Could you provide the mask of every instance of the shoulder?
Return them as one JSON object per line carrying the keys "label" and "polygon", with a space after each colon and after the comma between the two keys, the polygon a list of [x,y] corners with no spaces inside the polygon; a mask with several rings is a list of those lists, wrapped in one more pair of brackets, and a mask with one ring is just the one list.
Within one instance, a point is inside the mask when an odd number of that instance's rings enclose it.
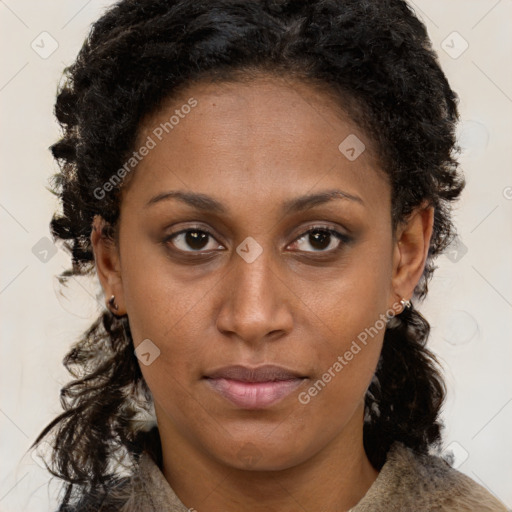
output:
{"label": "shoulder", "polygon": [[507,512],[507,508],[484,488],[467,476],[453,468],[444,460],[437,456],[425,454],[418,454],[400,443],[395,443],[389,451],[386,462],[374,483],[352,512],[405,511],[417,510],[441,512],[472,512],[477,510],[481,512]]}
{"label": "shoulder", "polygon": [[128,476],[114,480],[102,493],[85,495],[77,506],[69,508],[62,508],[57,512],[161,512],[165,511],[182,512],[188,512],[188,508],[180,501],[166,480],[159,467],[148,452],[143,452]]}
{"label": "shoulder", "polygon": [[74,505],[61,505],[57,512],[119,512],[125,504],[133,489],[133,479],[130,477],[123,477],[111,482],[105,489],[101,490],[85,492]]}

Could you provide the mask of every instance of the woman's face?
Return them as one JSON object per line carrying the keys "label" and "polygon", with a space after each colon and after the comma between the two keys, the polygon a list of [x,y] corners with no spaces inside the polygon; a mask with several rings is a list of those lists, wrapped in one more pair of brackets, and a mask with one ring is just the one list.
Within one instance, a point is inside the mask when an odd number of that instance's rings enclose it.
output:
{"label": "woman's face", "polygon": [[[107,283],[122,311],[127,313],[144,378],[153,393],[161,437],[222,463],[237,468],[285,469],[306,461],[339,439],[362,432],[364,396],[376,367],[383,341],[385,312],[395,310],[404,290],[396,291],[397,244],[392,240],[390,187],[370,154],[370,144],[358,128],[335,110],[332,100],[304,84],[259,79],[247,84],[196,84],[144,122],[135,148],[141,159],[122,196],[119,237],[119,258]],[[225,369],[234,365],[251,369],[274,364],[287,370],[282,375]]]}

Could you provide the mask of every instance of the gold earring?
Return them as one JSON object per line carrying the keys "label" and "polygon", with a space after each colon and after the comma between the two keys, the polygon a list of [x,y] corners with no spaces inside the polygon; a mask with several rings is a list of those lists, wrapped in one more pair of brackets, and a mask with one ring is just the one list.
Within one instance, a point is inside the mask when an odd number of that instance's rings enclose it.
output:
{"label": "gold earring", "polygon": [[115,295],[112,295],[108,301],[108,306],[111,310],[118,311],[119,308],[116,302],[115,301]]}

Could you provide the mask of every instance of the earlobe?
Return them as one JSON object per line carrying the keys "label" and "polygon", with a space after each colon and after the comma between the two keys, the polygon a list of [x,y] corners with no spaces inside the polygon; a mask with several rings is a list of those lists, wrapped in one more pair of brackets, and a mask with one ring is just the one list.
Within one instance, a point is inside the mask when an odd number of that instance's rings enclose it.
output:
{"label": "earlobe", "polygon": [[413,211],[406,221],[400,226],[397,229],[393,259],[393,277],[392,288],[395,295],[394,300],[404,298],[409,299],[412,295],[423,273],[427,258],[433,229],[434,215],[434,210],[433,206],[423,205]]}
{"label": "earlobe", "polygon": [[115,241],[105,234],[105,228],[108,223],[97,214],[92,224],[91,239],[95,262],[96,271],[105,295],[106,306],[114,313],[118,316],[125,314],[124,299],[119,255],[117,246]]}

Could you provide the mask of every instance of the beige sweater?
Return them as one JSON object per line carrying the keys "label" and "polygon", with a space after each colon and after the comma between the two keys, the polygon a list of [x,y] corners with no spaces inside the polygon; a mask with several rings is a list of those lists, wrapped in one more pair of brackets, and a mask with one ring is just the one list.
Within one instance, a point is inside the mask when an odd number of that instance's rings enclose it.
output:
{"label": "beige sweater", "polygon": [[[428,455],[418,456],[400,443],[395,443],[389,452],[386,461],[377,478],[360,502],[348,512],[356,512],[507,512],[507,508],[484,488],[468,477],[451,467],[439,457]],[[92,510],[98,511],[115,510],[121,512],[189,512],[195,510],[187,508],[176,495],[159,468],[148,454],[144,453],[140,459],[138,469],[127,485],[118,490],[112,489],[104,502]],[[112,500],[118,499],[125,503],[122,507],[112,507]],[[87,509],[78,507],[78,511]]]}

